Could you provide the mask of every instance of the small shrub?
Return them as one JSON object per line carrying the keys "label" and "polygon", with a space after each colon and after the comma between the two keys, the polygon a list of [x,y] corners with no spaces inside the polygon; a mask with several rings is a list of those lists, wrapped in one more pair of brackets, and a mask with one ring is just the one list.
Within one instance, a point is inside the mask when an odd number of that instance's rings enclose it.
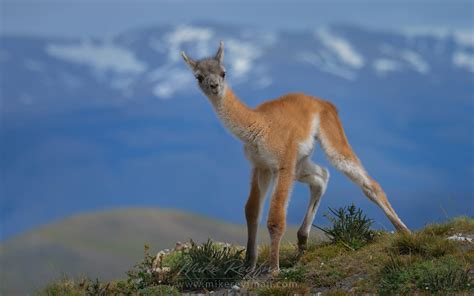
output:
{"label": "small shrub", "polygon": [[115,281],[112,281],[109,286],[108,288],[109,292],[107,295],[129,295],[133,294],[131,293],[136,291],[133,286],[131,286],[127,280],[119,280]]}
{"label": "small shrub", "polygon": [[109,290],[110,283],[101,283],[98,278],[94,280],[86,279],[84,281],[83,279],[79,285],[80,289],[85,291],[87,295],[91,295],[104,296],[108,295],[110,291]]}
{"label": "small shrub", "polygon": [[187,255],[183,252],[176,251],[170,253],[163,258],[163,261],[160,267],[168,267],[172,269],[181,264],[182,264],[183,260],[187,260],[184,257]]}
{"label": "small shrub", "polygon": [[[144,251],[144,259],[127,272],[128,278],[126,282],[126,287],[119,291],[125,290],[138,291],[152,287],[159,286],[163,286],[165,287],[174,283],[178,277],[176,269],[168,268],[168,272],[158,271],[154,265],[155,257],[149,254],[149,247],[145,244]],[[179,253],[178,255],[172,254],[166,264],[175,264],[177,267],[184,259]],[[124,282],[120,284],[124,287]],[[164,264],[160,268],[165,266]]]}
{"label": "small shrub", "polygon": [[149,247],[145,244],[144,251],[144,257],[143,261],[135,265],[131,270],[127,272],[128,278],[128,283],[133,289],[138,290],[142,289],[158,284],[156,279],[153,273],[153,262],[155,258],[149,254]]}
{"label": "small shrub", "polygon": [[333,243],[340,243],[352,250],[356,250],[364,246],[374,238],[374,232],[369,228],[373,225],[373,220],[367,218],[360,208],[359,209],[353,204],[348,207],[342,207],[336,210],[329,208],[329,209],[333,216],[328,213],[324,215],[332,224],[332,228],[323,228],[313,225],[328,235]]}
{"label": "small shrub", "polygon": [[65,278],[57,282],[50,284],[36,294],[38,296],[81,296],[85,294],[79,290],[75,285],[74,281]]}
{"label": "small shrub", "polygon": [[201,245],[198,245],[192,241],[189,249],[184,250],[183,258],[173,270],[178,274],[177,280],[184,289],[196,290],[203,289],[212,290],[214,287],[227,286],[234,284],[243,278],[246,274],[246,269],[243,257],[243,249],[240,250],[228,245],[216,245],[210,239]]}

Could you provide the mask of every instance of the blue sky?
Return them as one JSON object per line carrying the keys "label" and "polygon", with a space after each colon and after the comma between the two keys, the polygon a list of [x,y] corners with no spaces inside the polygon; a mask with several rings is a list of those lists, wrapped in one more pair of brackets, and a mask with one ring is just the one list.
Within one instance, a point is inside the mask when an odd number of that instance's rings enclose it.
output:
{"label": "blue sky", "polygon": [[316,25],[346,22],[376,28],[425,27],[434,27],[468,29],[473,27],[474,2],[459,0],[426,0],[400,1],[380,0],[342,1],[338,0],[326,1],[188,1],[177,0],[171,1],[120,0],[116,1],[108,0],[1,0],[1,32],[62,36],[105,36],[118,33],[127,29],[158,24],[173,24],[203,20],[222,23],[253,25],[260,27],[289,30],[300,29],[309,29]]}
{"label": "blue sky", "polygon": [[[331,100],[338,106],[353,146],[370,172],[380,181],[409,226],[418,227],[429,221],[472,212],[473,176],[472,98],[474,65],[473,1],[261,1],[256,3],[247,1],[163,1],[1,0],[0,31],[5,34],[0,41],[0,67],[9,74],[2,77],[2,107],[13,111],[2,117],[0,164],[5,171],[0,212],[7,229],[1,239],[37,225],[75,213],[120,206],[150,206],[182,208],[211,215],[214,207],[224,208],[219,218],[244,222],[242,208],[233,208],[244,203],[248,188],[248,168],[239,143],[225,132],[205,100],[191,83],[192,77],[179,58],[179,49],[185,49],[196,56],[206,48],[213,52],[220,37],[228,38],[226,63],[241,60],[257,67],[239,80],[231,65],[229,79],[243,100],[252,106],[290,91],[302,91]],[[322,202],[321,209],[355,203],[363,208],[382,225],[388,225],[383,213],[361,195],[358,189],[335,170],[326,197]],[[306,198],[294,198],[289,210],[290,223],[297,223],[306,204]],[[168,47],[169,35],[179,36],[188,30],[195,32],[193,39]],[[366,60],[364,67],[345,62],[349,51]],[[160,98],[154,90],[163,85],[172,90],[168,96]],[[272,85],[259,88],[251,83],[265,76]],[[251,36],[242,33],[248,25],[270,30],[250,30]],[[297,185],[294,196],[306,196],[305,188]],[[211,208],[195,197],[203,197],[212,204]],[[168,82],[162,71],[174,73]],[[43,38],[52,36],[68,37],[68,40]],[[325,221],[321,212],[315,220],[319,223]],[[314,157],[327,165],[320,153]],[[192,180],[183,187],[181,179]],[[91,40],[83,36],[105,37]],[[337,24],[328,29],[323,24]],[[419,35],[426,28],[429,35]]]}

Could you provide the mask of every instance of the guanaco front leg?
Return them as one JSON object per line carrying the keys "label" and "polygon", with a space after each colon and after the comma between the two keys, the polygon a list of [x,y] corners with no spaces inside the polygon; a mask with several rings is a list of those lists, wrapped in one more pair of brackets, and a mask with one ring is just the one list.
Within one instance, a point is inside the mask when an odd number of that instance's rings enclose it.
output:
{"label": "guanaco front leg", "polygon": [[286,227],[286,213],[289,195],[294,181],[294,160],[289,160],[284,164],[286,165],[275,172],[275,185],[271,200],[267,225],[271,239],[269,264],[270,264],[270,272],[279,272],[279,256],[280,242]]}
{"label": "guanaco front leg", "polygon": [[245,212],[247,223],[247,228],[248,236],[246,254],[246,260],[248,265],[251,269],[255,268],[258,257],[257,242],[257,232],[264,200],[271,180],[271,171],[264,169],[254,168],[252,174],[251,188],[248,200],[245,206]]}

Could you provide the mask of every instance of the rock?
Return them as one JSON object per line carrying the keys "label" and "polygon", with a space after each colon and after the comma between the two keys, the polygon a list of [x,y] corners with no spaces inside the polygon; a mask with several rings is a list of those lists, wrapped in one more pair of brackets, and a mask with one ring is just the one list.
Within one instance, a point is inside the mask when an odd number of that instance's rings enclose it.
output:
{"label": "rock", "polygon": [[471,237],[463,236],[462,233],[457,233],[459,234],[455,234],[447,238],[448,240],[457,241],[461,241],[466,242],[473,243],[473,239]]}
{"label": "rock", "polygon": [[240,287],[237,285],[233,285],[235,286],[232,286],[231,290],[232,288],[232,291],[239,292],[240,291]]}

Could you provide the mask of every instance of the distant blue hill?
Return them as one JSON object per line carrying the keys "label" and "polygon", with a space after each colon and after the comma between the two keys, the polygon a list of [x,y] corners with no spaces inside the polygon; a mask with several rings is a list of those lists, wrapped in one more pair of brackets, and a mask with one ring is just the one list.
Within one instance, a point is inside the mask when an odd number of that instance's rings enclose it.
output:
{"label": "distant blue hill", "polygon": [[[243,208],[247,195],[249,179],[249,166],[243,156],[240,144],[222,128],[205,98],[198,91],[193,77],[179,57],[181,49],[195,58],[213,55],[219,40],[225,40],[228,80],[241,99],[251,106],[289,92],[303,92],[330,100],[337,105],[351,144],[370,173],[381,183],[402,219],[411,227],[419,227],[428,222],[462,214],[473,216],[473,187],[474,35],[470,32],[409,31],[389,32],[372,30],[349,25],[334,25],[301,32],[281,32],[214,24],[202,23],[175,27],[157,27],[132,30],[109,39],[85,39],[43,38],[5,35],[0,37],[1,113],[0,141],[2,178],[1,195],[1,238],[5,239],[40,224],[79,212],[122,206],[153,206],[181,208],[233,222],[244,222]],[[357,187],[331,168],[332,176],[320,209],[356,202],[377,220],[379,227],[391,227],[381,211],[364,198]],[[288,213],[290,223],[298,223],[302,218],[308,197],[306,187],[297,184]],[[315,160],[328,165],[320,151],[316,151]],[[315,222],[324,223],[321,212]]]}

